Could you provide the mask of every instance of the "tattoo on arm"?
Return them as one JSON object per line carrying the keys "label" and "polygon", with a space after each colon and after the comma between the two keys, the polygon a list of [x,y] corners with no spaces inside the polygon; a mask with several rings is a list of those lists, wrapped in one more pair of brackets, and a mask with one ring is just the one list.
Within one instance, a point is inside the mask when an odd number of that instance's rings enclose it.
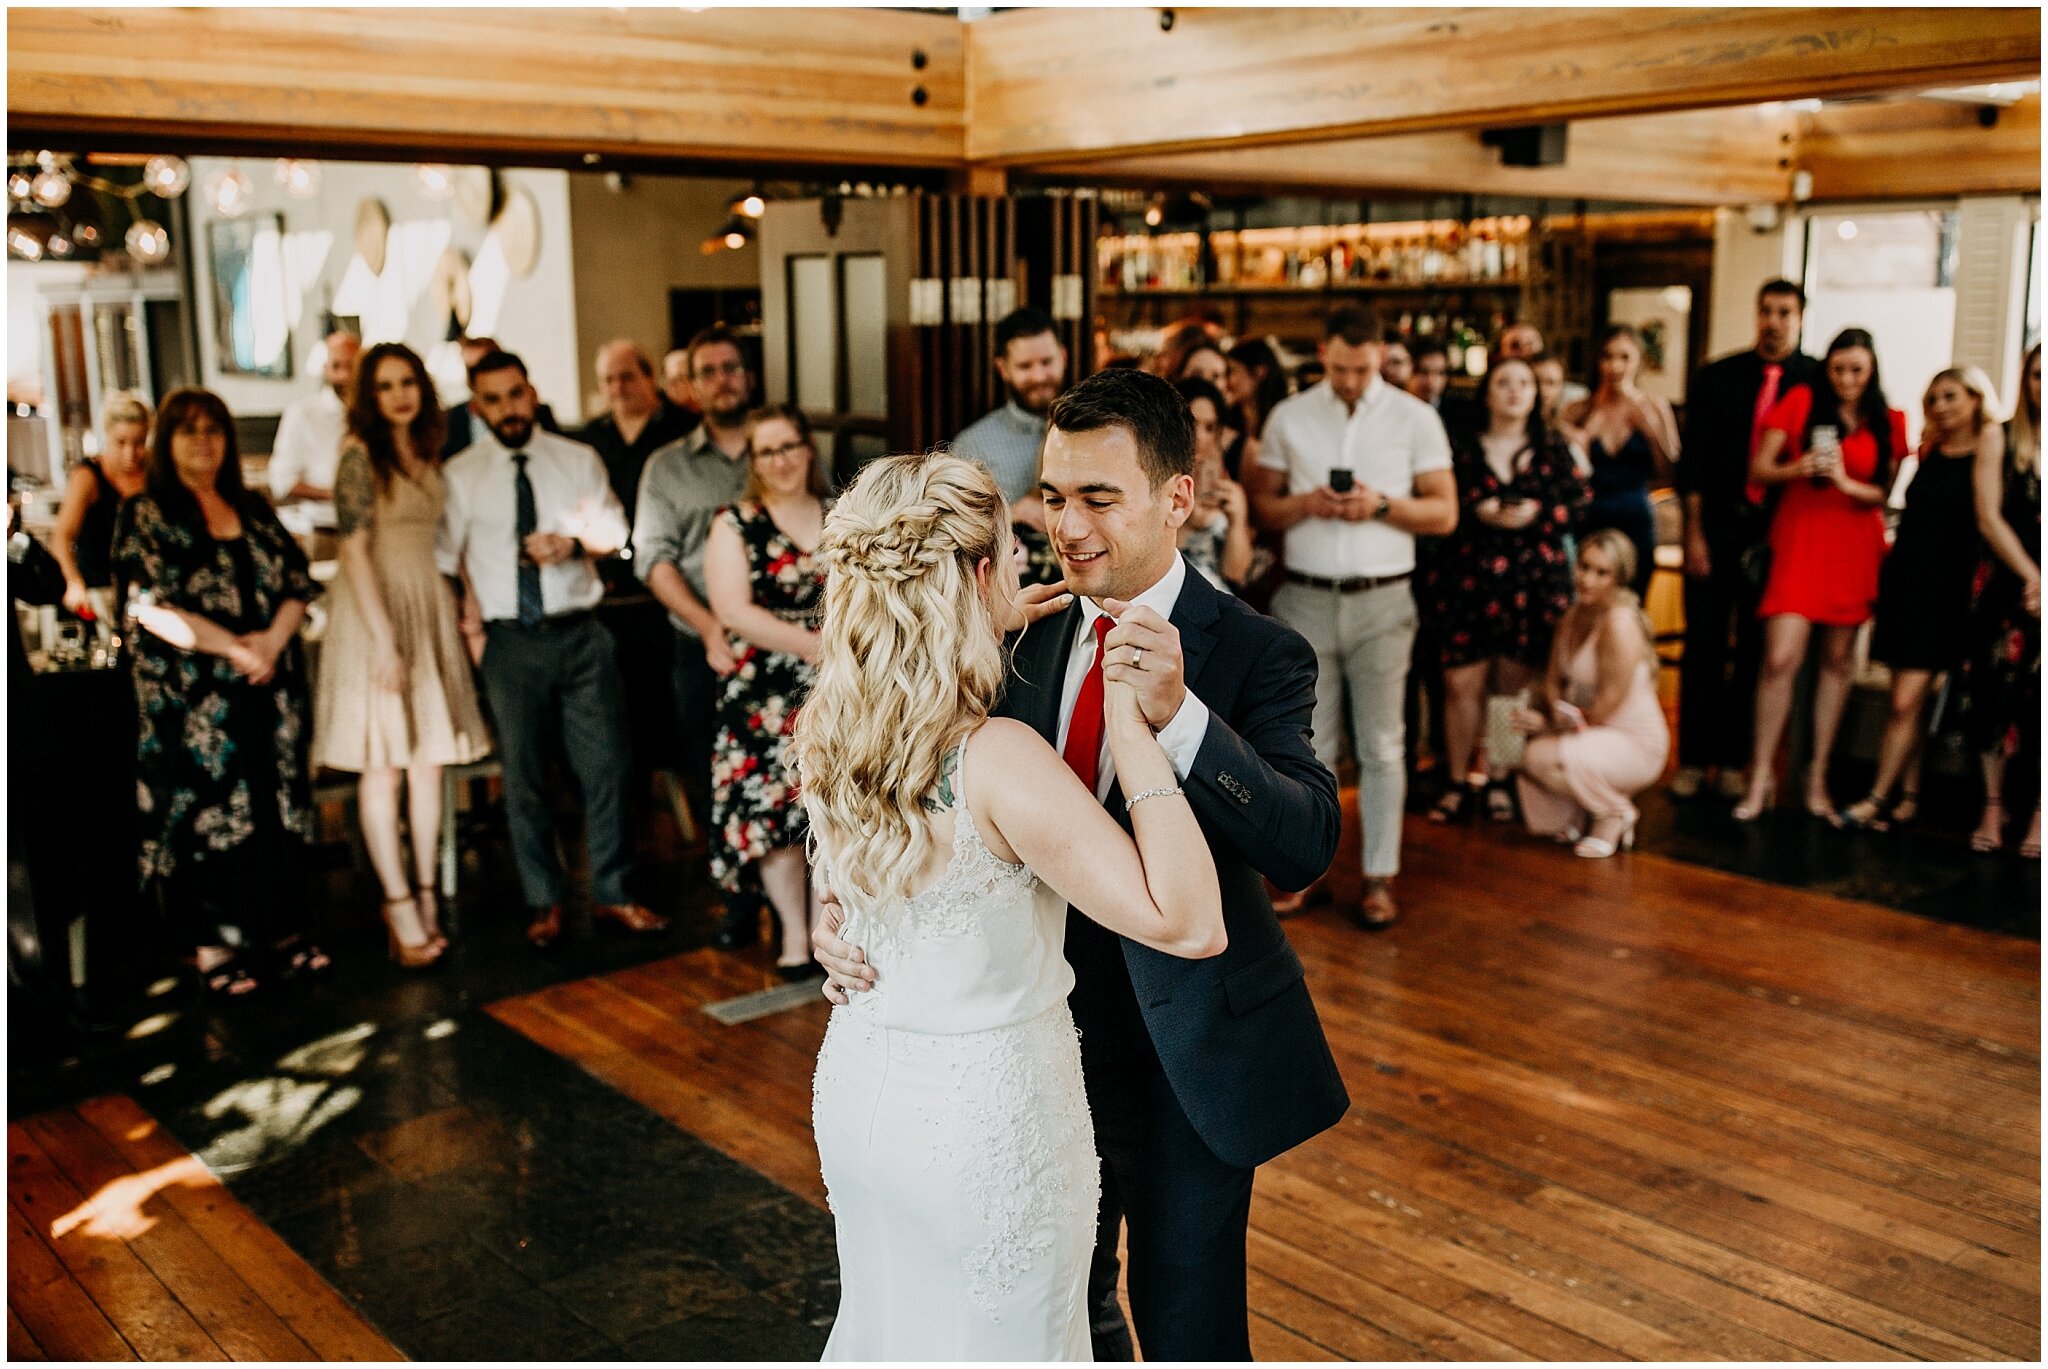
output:
{"label": "tattoo on arm", "polygon": [[956,806],[957,801],[954,788],[954,774],[959,760],[959,750],[955,748],[947,754],[943,761],[935,795],[926,795],[919,801],[927,811],[935,813],[949,810]]}
{"label": "tattoo on arm", "polygon": [[338,534],[343,537],[370,528],[374,522],[375,480],[367,455],[357,448],[352,448],[343,455],[336,474],[334,494]]}

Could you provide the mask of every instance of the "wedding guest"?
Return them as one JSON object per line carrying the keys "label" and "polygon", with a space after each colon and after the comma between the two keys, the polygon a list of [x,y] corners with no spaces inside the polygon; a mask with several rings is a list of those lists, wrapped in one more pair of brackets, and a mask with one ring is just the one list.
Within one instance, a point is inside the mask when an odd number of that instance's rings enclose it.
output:
{"label": "wedding guest", "polygon": [[[447,943],[440,926],[437,885],[443,766],[473,762],[491,749],[460,632],[454,596],[436,568],[435,550],[445,497],[441,466],[442,412],[422,359],[403,344],[379,343],[363,354],[349,412],[350,435],[335,476],[339,570],[330,597],[315,704],[314,761],[323,767],[358,774],[358,811],[365,847],[380,884],[390,958],[406,969],[424,968],[437,962]],[[410,871],[400,829],[400,790],[405,791],[412,849]]]}
{"label": "wedding guest", "polygon": [[1656,660],[1650,626],[1631,590],[1633,542],[1611,527],[1588,534],[1580,549],[1575,579],[1577,596],[1558,629],[1535,706],[1516,717],[1517,728],[1530,734],[1517,783],[1528,830],[1574,843],[1575,855],[1598,859],[1632,848],[1638,812],[1631,797],[1655,782],[1669,757],[1670,735],[1656,692]]}
{"label": "wedding guest", "polygon": [[1750,463],[1767,415],[1783,394],[1822,380],[1820,362],[1799,350],[1805,294],[1796,283],[1775,279],[1761,287],[1756,302],[1754,346],[1705,365],[1693,380],[1686,407],[1684,454],[1675,474],[1684,509],[1685,631],[1678,728],[1678,765],[1670,791],[1680,799],[1697,795],[1713,769],[1719,793],[1731,800],[1746,792],[1756,681],[1762,653],[1763,623],[1755,610],[1762,591],[1770,520],[1763,489],[1750,481]]}
{"label": "wedding guest", "polygon": [[595,352],[595,375],[605,398],[606,410],[588,422],[576,437],[598,452],[631,527],[633,523],[642,473],[654,451],[685,436],[695,424],[669,402],[655,384],[652,362],[636,343],[623,337],[604,344]]}
{"label": "wedding guest", "polygon": [[[633,539],[632,568],[667,612],[672,638],[667,654],[680,773],[691,812],[700,828],[710,822],[711,760],[719,684],[737,666],[728,641],[707,601],[703,577],[703,549],[715,514],[741,497],[747,483],[746,420],[753,392],[753,377],[737,336],[716,325],[696,333],[685,350],[701,424],[690,433],[651,455],[643,472]],[[719,939],[732,944],[759,937],[759,909],[728,907],[728,922]]]}
{"label": "wedding guest", "polygon": [[1410,343],[1411,373],[1405,387],[1409,394],[1422,400],[1441,416],[1444,398],[1448,388],[1449,372],[1447,351],[1444,344],[1435,337],[1423,336]]}
{"label": "wedding guest", "polygon": [[[466,400],[443,411],[447,431],[443,441],[442,456],[444,461],[467,449],[479,437],[473,404]],[[496,340],[488,337],[464,337],[458,344],[464,375],[484,357],[502,350]],[[550,406],[536,398],[536,420],[538,428],[557,434],[562,430]]]}
{"label": "wedding guest", "polygon": [[[1236,343],[1226,355],[1226,374],[1222,389],[1233,411],[1227,424],[1253,439],[1260,437],[1271,411],[1291,393],[1287,372],[1271,344],[1261,339],[1249,339]],[[1231,472],[1234,479],[1244,479],[1242,466]]]}
{"label": "wedding guest", "polygon": [[663,395],[673,407],[685,414],[692,427],[700,419],[690,367],[690,353],[687,347],[671,349],[663,358],[661,372],[661,387]]}
{"label": "wedding guest", "polygon": [[737,666],[723,681],[714,748],[711,873],[727,889],[738,893],[742,867],[758,863],[759,878],[782,929],[777,971],[792,981],[818,974],[809,947],[811,909],[804,844],[806,826],[789,752],[797,712],[814,680],[819,651],[824,571],[813,558],[823,531],[828,491],[817,471],[810,426],[799,409],[783,404],[756,409],[747,420],[749,472],[743,498],[714,519],[704,551],[704,574],[710,601],[722,628],[735,638]]}
{"label": "wedding guest", "polygon": [[1047,536],[1043,506],[1037,488],[1039,455],[1046,433],[1050,407],[1064,388],[1069,360],[1051,315],[1028,305],[1005,316],[995,327],[995,366],[1007,397],[1005,403],[960,431],[949,447],[953,454],[980,462],[994,475],[1010,509],[1017,538],[1025,547],[1028,565],[1022,573],[1027,583],[1055,583],[1061,576],[1058,559]]}
{"label": "wedding guest", "polygon": [[[1218,445],[1225,472],[1232,481],[1239,480],[1246,461],[1256,461],[1258,446],[1256,434],[1243,426],[1239,412],[1223,401],[1217,411]],[[1192,379],[1203,381],[1215,389],[1220,400],[1228,382],[1229,368],[1225,353],[1219,346],[1205,338],[1189,351],[1175,382]]]}
{"label": "wedding guest", "polygon": [[464,581],[463,628],[473,659],[480,663],[503,764],[505,800],[514,858],[529,919],[525,935],[536,949],[547,949],[563,935],[566,879],[556,845],[548,786],[549,760],[559,743],[574,773],[584,809],[593,917],[637,934],[659,933],[669,924],[627,895],[634,862],[626,814],[627,741],[613,639],[593,613],[604,592],[592,561],[613,554],[627,535],[622,511],[597,453],[583,444],[537,428],[535,395],[520,358],[499,351],[480,359],[469,373],[472,402],[485,434],[444,468],[444,508],[437,551],[439,569]]}
{"label": "wedding guest", "polygon": [[1247,478],[1254,513],[1267,527],[1284,532],[1287,581],[1273,602],[1273,615],[1302,634],[1319,656],[1313,736],[1320,760],[1334,771],[1342,735],[1347,687],[1360,787],[1364,894],[1354,919],[1367,930],[1387,927],[1400,915],[1391,884],[1399,869],[1405,783],[1404,692],[1417,620],[1412,578],[1417,535],[1448,535],[1458,523],[1456,491],[1444,429],[1424,404],[1379,379],[1383,331],[1372,309],[1353,306],[1331,313],[1319,351],[1329,379],[1281,403],[1267,423],[1259,462]]}
{"label": "wedding guest", "polygon": [[86,458],[72,470],[51,538],[50,552],[63,575],[62,606],[79,617],[94,618],[90,591],[113,586],[112,554],[114,529],[121,502],[142,492],[146,483],[151,415],[149,405],[134,393],[111,394],[104,403],[104,449],[101,458]]}
{"label": "wedding guest", "polygon": [[1184,363],[1190,354],[1203,346],[1214,346],[1218,330],[1210,321],[1197,315],[1179,323],[1167,325],[1163,332],[1162,343],[1146,368],[1170,383],[1184,374]]}
{"label": "wedding guest", "polygon": [[348,390],[354,376],[362,343],[353,333],[337,330],[326,337],[321,389],[286,406],[280,418],[266,474],[273,499],[304,499],[319,505],[315,520],[331,523],[334,479],[346,433]]}
{"label": "wedding guest", "polygon": [[1381,370],[1381,378],[1389,384],[1400,389],[1406,389],[1414,369],[1414,361],[1407,342],[1399,333],[1390,332],[1385,341],[1385,347]]}
{"label": "wedding guest", "polygon": [[1841,823],[1827,792],[1827,767],[1851,685],[1851,658],[1856,631],[1872,614],[1885,547],[1882,511],[1894,461],[1906,451],[1904,416],[1886,402],[1871,334],[1853,327],[1838,334],[1825,353],[1823,381],[1791,389],[1767,415],[1751,467],[1751,480],[1779,494],[1769,536],[1770,566],[1759,612],[1765,621],[1765,652],[1756,692],[1756,726],[1747,794],[1733,813],[1738,821],[1752,821],[1771,803],[1774,792],[1773,762],[1790,714],[1796,676],[1817,627],[1823,651],[1813,699],[1813,754],[1806,781],[1806,809],[1834,825]]}
{"label": "wedding guest", "polygon": [[1646,595],[1654,564],[1657,532],[1648,489],[1653,476],[1679,459],[1679,432],[1670,402],[1641,388],[1637,382],[1644,354],[1640,336],[1628,325],[1615,325],[1600,340],[1598,386],[1588,398],[1565,407],[1566,422],[1582,435],[1592,470],[1593,499],[1582,524],[1586,533],[1606,526],[1622,530],[1636,545],[1634,588],[1639,599]]}
{"label": "wedding guest", "polygon": [[[2002,457],[2005,441],[1988,379],[1975,367],[1946,369],[1934,377],[1923,396],[1923,440],[1894,539],[1881,570],[1870,656],[1892,668],[1890,707],[1871,793],[1841,812],[1847,825],[1880,829],[1909,822],[1917,814],[1919,765],[1925,707],[1934,677],[1960,666],[1970,650],[1973,591],[1983,549],[1974,501],[1975,468],[1981,459],[1994,464]],[[1892,788],[1905,778],[1898,804],[1891,804]]]}
{"label": "wedding guest", "polygon": [[[1489,693],[1513,695],[1530,684],[1550,660],[1552,635],[1571,602],[1572,572],[1563,543],[1590,496],[1561,435],[1543,423],[1534,370],[1526,359],[1501,357],[1488,368],[1483,397],[1490,418],[1481,432],[1462,432],[1451,440],[1459,504],[1458,526],[1439,545],[1423,589],[1424,614],[1433,624],[1439,655],[1430,665],[1445,677],[1446,790],[1429,817],[1440,824],[1469,816],[1478,797],[1466,778],[1472,769]],[[1487,789],[1488,812],[1499,821],[1513,818],[1512,800],[1503,784]]]}
{"label": "wedding guest", "polygon": [[297,633],[316,592],[303,554],[266,501],[243,486],[232,417],[220,397],[201,389],[179,389],[166,396],[158,415],[146,488],[121,507],[112,554],[117,578],[134,594],[133,677],[140,725],[137,762],[141,881],[161,888],[169,913],[191,933],[196,965],[211,990],[232,996],[252,992],[267,974],[324,971],[329,957],[302,935],[304,851],[314,826],[308,786],[306,674]]}
{"label": "wedding guest", "polygon": [[[2001,850],[2005,841],[2004,778],[2011,757],[2030,757],[2038,774],[2041,745],[2040,647],[2040,518],[2041,348],[2037,343],[2023,360],[2020,400],[1995,460],[1980,446],[1973,475],[1977,524],[1992,554],[1975,613],[1975,648],[1967,662],[1963,694],[1985,781],[1985,805],[1971,842],[1973,850],[1987,853]],[[2040,859],[2039,800],[2018,852],[2025,859]]]}
{"label": "wedding guest", "polygon": [[1190,562],[1220,589],[1237,594],[1251,577],[1255,554],[1244,487],[1230,478],[1225,464],[1220,417],[1229,407],[1215,384],[1199,379],[1183,379],[1176,388],[1187,403],[1194,422],[1195,450],[1196,508],[1179,532],[1180,547]]}

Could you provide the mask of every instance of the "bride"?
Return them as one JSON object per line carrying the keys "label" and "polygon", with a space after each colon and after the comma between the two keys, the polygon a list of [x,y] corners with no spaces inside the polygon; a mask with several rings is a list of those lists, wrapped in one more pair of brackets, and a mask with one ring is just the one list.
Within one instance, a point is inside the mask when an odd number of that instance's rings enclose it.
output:
{"label": "bride", "polygon": [[1004,630],[1017,589],[1008,512],[990,474],[965,459],[925,454],[871,463],[829,516],[821,549],[828,575],[819,676],[797,723],[797,759],[820,880],[846,908],[842,939],[864,948],[879,974],[873,991],[834,1011],[815,1072],[814,1129],[836,1225],[843,1295],[826,1360],[1085,1360],[1091,1356],[1085,1289],[1096,1229],[1099,1175],[1074,1026],[1066,1002],[1074,977],[1062,953],[1067,905],[1134,941],[1189,959],[1219,954],[1226,944],[1220,896],[1209,848],[1169,763],[1114,662],[1080,694],[1101,700],[1108,747],[1127,798],[1135,844],[1055,751],[1027,724],[988,717],[1005,680]]}

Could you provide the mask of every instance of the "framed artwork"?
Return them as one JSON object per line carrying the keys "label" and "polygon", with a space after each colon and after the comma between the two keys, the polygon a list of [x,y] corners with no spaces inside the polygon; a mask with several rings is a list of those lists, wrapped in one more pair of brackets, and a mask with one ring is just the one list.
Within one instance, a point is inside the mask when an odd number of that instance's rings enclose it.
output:
{"label": "framed artwork", "polygon": [[293,376],[284,267],[282,215],[273,213],[211,222],[208,226],[208,258],[211,275],[216,369],[223,374],[288,379]]}

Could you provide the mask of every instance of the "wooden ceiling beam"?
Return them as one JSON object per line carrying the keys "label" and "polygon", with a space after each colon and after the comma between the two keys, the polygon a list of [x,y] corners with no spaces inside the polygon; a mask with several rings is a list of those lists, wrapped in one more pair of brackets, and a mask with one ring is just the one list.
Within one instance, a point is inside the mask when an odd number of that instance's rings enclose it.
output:
{"label": "wooden ceiling beam", "polygon": [[1014,165],[1447,129],[1501,126],[2032,78],[2042,70],[2038,8],[1501,8],[1303,9],[1218,7],[1174,9],[1169,31],[1158,8],[1019,9],[968,24],[968,158]]}
{"label": "wooden ceiling beam", "polygon": [[16,7],[7,12],[7,106],[11,125],[160,140],[165,148],[240,136],[291,137],[304,151],[389,146],[555,157],[590,153],[789,165],[957,166],[964,157],[965,76],[963,27],[950,16],[883,10],[778,10],[651,8],[172,8],[86,9]]}
{"label": "wooden ceiling beam", "polygon": [[1966,194],[2038,194],[2042,185],[2041,98],[2038,92],[1997,110],[1996,122],[1988,129],[1979,120],[1982,107],[1930,99],[1827,108],[1806,117],[1799,141],[1799,165],[1813,175],[1812,198],[1817,201],[1942,197]]}
{"label": "wooden ceiling beam", "polygon": [[1797,115],[1752,107],[1573,122],[1567,135],[1565,162],[1551,167],[1504,167],[1500,153],[1469,130],[1040,165],[1033,171],[1075,181],[1256,193],[1308,193],[1350,197],[1390,191],[1480,194],[1701,205],[1777,202],[1789,197]]}

